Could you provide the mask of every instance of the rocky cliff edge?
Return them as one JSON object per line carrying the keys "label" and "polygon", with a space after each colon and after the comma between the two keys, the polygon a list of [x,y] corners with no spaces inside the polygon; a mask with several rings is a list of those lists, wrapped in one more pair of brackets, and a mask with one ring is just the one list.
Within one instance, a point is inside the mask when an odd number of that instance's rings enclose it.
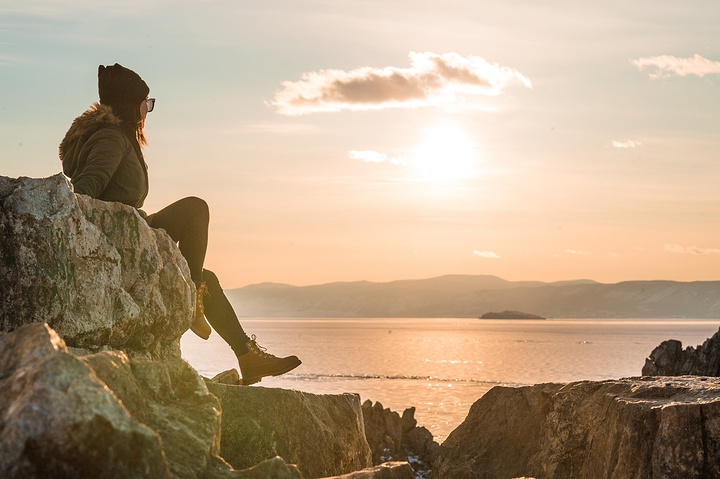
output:
{"label": "rocky cliff edge", "polygon": [[165,231],[149,228],[137,211],[118,203],[108,203],[74,194],[65,176],[58,175],[44,179],[0,177],[0,462],[0,478],[66,477],[81,478],[310,478],[349,475],[360,478],[411,478],[412,472],[408,463],[393,463],[369,470],[371,455],[365,436],[359,398],[355,395],[317,395],[268,388],[212,385],[212,394],[199,374],[180,358],[179,338],[189,327],[195,295],[186,262]]}
{"label": "rocky cliff edge", "polygon": [[477,479],[531,477],[548,479],[655,478],[720,478],[720,378],[685,377],[647,377],[600,381],[587,381],[564,384],[542,384],[520,388],[495,387],[474,404],[464,422],[452,432],[440,447],[439,456],[433,468],[432,478],[473,478]]}

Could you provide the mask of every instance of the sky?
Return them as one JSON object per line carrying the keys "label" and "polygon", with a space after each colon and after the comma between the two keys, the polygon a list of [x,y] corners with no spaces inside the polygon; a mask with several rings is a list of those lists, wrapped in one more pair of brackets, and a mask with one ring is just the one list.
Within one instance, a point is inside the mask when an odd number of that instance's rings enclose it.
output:
{"label": "sky", "polygon": [[211,208],[210,243],[205,265],[217,273],[226,289],[267,281],[303,285],[340,281],[415,279],[451,274],[491,274],[510,280],[554,281],[587,278],[602,282],[662,279],[684,281],[720,279],[720,28],[720,5],[715,1],[426,1],[148,1],[66,0],[61,2],[0,0],[0,176],[46,177],[62,171],[56,149],[72,120],[97,99],[97,67],[117,62],[141,74],[158,103],[145,124],[151,190],[144,207],[149,214],[185,196],[203,197]]}

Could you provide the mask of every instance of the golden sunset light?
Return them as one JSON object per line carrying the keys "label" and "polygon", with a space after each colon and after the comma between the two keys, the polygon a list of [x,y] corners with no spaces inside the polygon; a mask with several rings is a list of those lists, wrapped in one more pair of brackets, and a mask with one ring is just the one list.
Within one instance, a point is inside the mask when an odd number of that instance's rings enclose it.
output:
{"label": "golden sunset light", "polygon": [[428,129],[423,136],[423,140],[413,153],[411,166],[418,172],[419,178],[429,181],[444,181],[470,179],[475,175],[478,162],[478,156],[475,146],[461,129],[452,125],[440,125]]}
{"label": "golden sunset light", "polygon": [[[202,4],[163,2],[141,5],[147,16],[118,15],[98,2],[76,1],[61,9],[48,2],[43,8],[2,5],[6,49],[0,55],[3,76],[3,128],[0,135],[5,174],[45,176],[57,171],[55,138],[61,135],[69,116],[93,102],[93,65],[118,61],[141,71],[159,105],[148,119],[146,154],[152,181],[145,208],[151,212],[189,193],[208,200],[212,214],[207,261],[218,269],[227,288],[268,281],[305,285],[336,281],[426,278],[451,273],[496,275],[509,279],[561,280],[587,277],[610,282],[634,279],[710,280],[720,267],[720,255],[691,253],[718,249],[720,209],[713,179],[716,168],[719,58],[708,42],[658,33],[672,25],[678,33],[694,25],[709,25],[717,12],[672,6],[649,18],[640,4],[612,7],[581,1],[571,11],[558,5],[493,4],[480,7],[463,1],[419,8],[403,1],[386,3],[381,17],[373,14],[376,2],[236,4],[221,1]],[[70,11],[118,24],[118,31],[143,32],[130,41],[91,22],[72,39],[59,34]],[[189,31],[166,19],[170,11],[194,20]],[[403,245],[425,237],[416,255],[406,255]],[[472,252],[502,250],[501,258],[490,262]],[[49,81],[42,68],[63,73]],[[567,254],[567,249],[592,253],[584,256]],[[113,45],[115,55],[100,45]]]}
{"label": "golden sunset light", "polygon": [[720,3],[716,0],[579,0],[431,1],[403,0],[0,0],[0,432],[0,478],[322,478],[503,479],[720,478]]}

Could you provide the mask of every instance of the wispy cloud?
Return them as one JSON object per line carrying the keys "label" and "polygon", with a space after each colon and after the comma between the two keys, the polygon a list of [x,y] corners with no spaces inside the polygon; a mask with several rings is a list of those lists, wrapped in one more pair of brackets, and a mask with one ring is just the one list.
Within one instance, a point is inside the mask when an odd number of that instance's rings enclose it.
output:
{"label": "wispy cloud", "polygon": [[481,251],[475,250],[474,249],[473,254],[484,258],[494,259],[498,259],[501,257],[495,253],[496,252],[488,251]]}
{"label": "wispy cloud", "polygon": [[630,140],[620,141],[622,140],[612,140],[611,143],[612,147],[622,149],[630,149],[642,146],[642,142],[638,141]]}
{"label": "wispy cloud", "polygon": [[499,95],[509,84],[519,84],[532,88],[530,80],[515,69],[490,63],[481,57],[473,56],[462,56],[456,53],[437,54],[429,52],[419,53],[412,51],[409,55],[411,65],[409,68],[389,67],[380,68],[364,67],[348,71],[332,69],[303,73],[299,82],[286,81],[282,83],[284,89],[277,91],[271,104],[281,114],[290,115],[347,110],[369,110],[399,107],[412,108],[450,103],[456,100],[456,94],[487,95]]}
{"label": "wispy cloud", "polygon": [[702,248],[694,245],[690,246],[685,246],[674,244],[667,244],[664,246],[666,251],[673,253],[683,254],[702,255],[711,255],[720,254],[720,249],[714,248]]}
{"label": "wispy cloud", "polygon": [[584,256],[591,255],[591,253],[577,250],[569,249],[568,250],[567,248],[566,253],[574,255],[579,255]]}
{"label": "wispy cloud", "polygon": [[404,166],[408,163],[404,156],[396,157],[389,157],[383,153],[370,150],[353,150],[349,152],[349,158],[354,159],[361,160],[367,163],[380,163],[388,161],[393,164]]}
{"label": "wispy cloud", "polygon": [[651,70],[649,74],[650,78],[666,78],[673,75],[683,76],[696,75],[700,77],[711,74],[720,74],[720,61],[713,61],[696,54],[692,57],[688,58],[679,58],[674,56],[666,55],[639,58],[631,61],[641,72],[645,69]]}

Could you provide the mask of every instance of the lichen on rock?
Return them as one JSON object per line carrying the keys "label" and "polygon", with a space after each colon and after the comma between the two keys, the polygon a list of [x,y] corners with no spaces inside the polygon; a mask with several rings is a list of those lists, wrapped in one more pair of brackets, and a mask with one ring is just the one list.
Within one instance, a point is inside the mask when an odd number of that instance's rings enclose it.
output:
{"label": "lichen on rock", "polygon": [[319,395],[284,389],[225,385],[206,380],[211,393],[218,397],[222,410],[221,456],[237,469],[242,469],[270,457],[277,455],[296,465],[305,478],[314,478],[344,474],[371,466],[371,455],[365,436],[359,397],[353,394]]}
{"label": "lichen on rock", "polygon": [[74,194],[67,178],[60,174],[44,179],[0,177],[0,323],[0,330],[9,331],[29,322],[47,322],[72,347],[96,350],[104,348],[119,349],[149,357],[179,357],[179,337],[188,329],[192,315],[195,291],[187,264],[177,247],[163,230],[150,228],[135,209],[119,203],[106,202]]}
{"label": "lichen on rock", "polygon": [[61,338],[44,324],[35,323],[21,327],[11,333],[0,333],[0,431],[0,478],[54,477],[109,478],[145,477],[172,478],[163,449],[161,438],[158,434],[132,417],[124,406],[84,362],[70,354]]}

